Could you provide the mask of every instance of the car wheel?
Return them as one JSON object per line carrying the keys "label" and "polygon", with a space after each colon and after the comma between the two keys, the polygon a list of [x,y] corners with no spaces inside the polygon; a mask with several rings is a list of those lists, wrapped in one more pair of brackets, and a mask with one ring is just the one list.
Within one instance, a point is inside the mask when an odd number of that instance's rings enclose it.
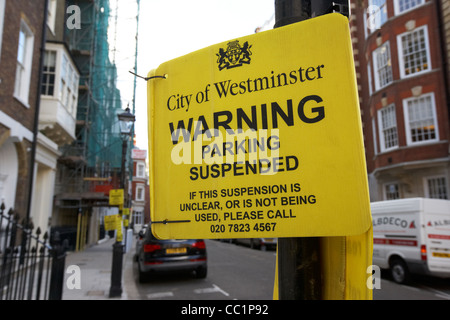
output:
{"label": "car wheel", "polygon": [[141,271],[141,270],[140,266],[138,271],[139,271],[138,275],[139,279],[139,283],[144,283],[149,281],[149,273]]}
{"label": "car wheel", "polygon": [[391,275],[393,279],[396,283],[403,284],[408,282],[410,277],[410,274],[406,264],[403,260],[399,259],[396,259],[392,261],[390,269]]}
{"label": "car wheel", "polygon": [[257,240],[251,239],[251,246],[250,244],[251,249],[260,249],[261,247],[261,242],[260,244]]}
{"label": "car wheel", "polygon": [[203,279],[201,278],[206,278],[207,274],[207,267],[200,267],[195,270],[195,274],[196,278]]}

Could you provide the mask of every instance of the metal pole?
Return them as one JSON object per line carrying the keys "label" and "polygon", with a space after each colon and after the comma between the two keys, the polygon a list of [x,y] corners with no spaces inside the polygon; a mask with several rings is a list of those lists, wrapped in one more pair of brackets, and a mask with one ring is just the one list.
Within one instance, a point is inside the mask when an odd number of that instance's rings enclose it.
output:
{"label": "metal pole", "polygon": [[[135,62],[134,71],[135,75],[134,77],[133,96],[133,100],[132,113],[135,114],[135,110],[136,100],[135,101],[136,93],[136,81],[137,77],[136,75],[138,72],[137,68],[138,58],[138,46],[139,28],[140,8],[140,0],[137,0],[137,6],[136,27],[136,33],[135,37],[136,41],[135,48]],[[132,129],[132,139],[134,139],[134,126]]]}
{"label": "metal pole", "polygon": [[[309,238],[279,238],[278,243],[278,291],[280,300],[316,300],[321,299],[322,283],[320,253],[320,238]],[[347,5],[347,16],[348,14],[348,0],[333,1],[323,0],[275,0],[275,28],[302,21],[317,16],[337,11],[341,12],[345,15],[345,5]]]}
{"label": "metal pole", "polygon": [[62,300],[63,294],[64,275],[65,269],[65,263],[66,255],[65,246],[61,242],[58,231],[56,232],[51,251],[50,251],[52,258],[51,274],[49,288],[49,293],[48,300]]}
{"label": "metal pole", "polygon": [[[136,0],[137,8],[136,20],[135,49],[134,74],[135,72],[133,87],[133,98],[132,113],[136,115],[136,85],[138,70],[138,55],[139,35],[139,31],[140,9],[140,0]],[[129,224],[125,231],[125,236],[127,248],[128,248],[128,243],[131,239],[129,239],[128,235],[128,231],[131,227],[130,221],[132,221],[133,214],[132,210],[132,197],[129,201],[129,206],[130,210],[128,220],[129,218]],[[129,182],[132,186],[133,172],[133,162],[131,158],[129,166],[130,172]],[[134,148],[135,130],[134,125],[131,132],[132,142],[132,148]]]}
{"label": "metal pole", "polygon": [[113,246],[112,268],[111,277],[111,284],[109,296],[110,298],[117,297],[121,297],[122,291],[122,275],[123,249],[123,245],[119,242],[116,241]]}
{"label": "metal pole", "polygon": [[[126,177],[125,170],[126,159],[127,147],[127,140],[125,137],[122,142],[122,153],[121,172],[121,178],[120,187],[121,189],[125,189],[125,181]],[[125,196],[125,191],[124,194]]]}
{"label": "metal pole", "polygon": [[[110,298],[117,297],[121,297],[122,291],[122,272],[123,260],[124,248],[123,244],[116,239],[116,241],[113,245],[112,267],[111,274],[111,284],[109,296]],[[123,139],[122,150],[121,176],[121,180],[120,187],[125,190],[125,166],[127,147],[127,139]]]}

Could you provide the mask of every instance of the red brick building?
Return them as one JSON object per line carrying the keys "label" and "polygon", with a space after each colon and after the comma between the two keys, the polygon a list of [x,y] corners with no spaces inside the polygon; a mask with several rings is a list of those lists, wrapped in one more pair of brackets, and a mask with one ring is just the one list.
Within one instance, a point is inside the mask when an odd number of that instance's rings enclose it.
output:
{"label": "red brick building", "polygon": [[371,0],[359,1],[351,0],[351,12],[350,21],[362,116],[371,201],[387,200],[400,198],[421,197],[450,199],[449,116],[449,91],[445,28],[442,1],[432,0]]}
{"label": "red brick building", "polygon": [[[45,21],[45,0],[34,1],[24,0],[18,0],[12,1],[0,0],[0,202],[4,202],[7,208],[14,207],[22,216],[26,215],[30,195],[29,189],[32,171],[32,147],[35,140],[34,127],[35,123],[37,106],[40,100],[39,75],[43,31],[46,26]],[[46,143],[44,137],[41,143]]]}
{"label": "red brick building", "polygon": [[133,170],[133,174],[131,190],[132,202],[132,220],[131,220],[135,232],[138,232],[144,224],[148,224],[150,220],[149,180],[146,161],[147,155],[147,150],[141,150],[136,148],[132,150]]}

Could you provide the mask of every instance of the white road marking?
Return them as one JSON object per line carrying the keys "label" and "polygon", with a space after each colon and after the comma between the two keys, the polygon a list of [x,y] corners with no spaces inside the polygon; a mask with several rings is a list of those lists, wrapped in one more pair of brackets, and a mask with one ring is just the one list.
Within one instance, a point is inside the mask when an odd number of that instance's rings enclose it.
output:
{"label": "white road marking", "polygon": [[159,292],[155,293],[147,294],[147,298],[149,299],[162,298],[167,297],[171,297],[173,296],[173,292]]}
{"label": "white road marking", "polygon": [[214,283],[212,288],[206,288],[196,289],[195,288],[194,293],[199,294],[208,293],[219,292],[225,295],[225,296],[229,296],[229,294],[216,285]]}

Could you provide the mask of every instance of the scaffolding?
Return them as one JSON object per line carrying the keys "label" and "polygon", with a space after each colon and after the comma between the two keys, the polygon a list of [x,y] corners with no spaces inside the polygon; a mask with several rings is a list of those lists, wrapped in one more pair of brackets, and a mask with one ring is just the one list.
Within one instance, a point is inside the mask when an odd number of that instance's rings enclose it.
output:
{"label": "scaffolding", "polygon": [[59,161],[60,165],[58,170],[55,188],[56,199],[55,204],[56,221],[52,224],[61,226],[72,225],[79,227],[80,216],[91,215],[92,207],[108,206],[108,197],[99,186],[109,186],[104,190],[118,187],[122,160],[122,141],[117,116],[122,110],[122,106],[120,92],[117,87],[117,70],[115,64],[109,57],[110,47],[108,40],[108,30],[111,13],[110,0],[67,0],[67,6],[74,5],[80,7],[81,17],[81,28],[77,29],[65,28],[65,41],[80,72],[79,90],[76,125],[76,140],[70,145],[66,146],[61,150],[63,154]]}

